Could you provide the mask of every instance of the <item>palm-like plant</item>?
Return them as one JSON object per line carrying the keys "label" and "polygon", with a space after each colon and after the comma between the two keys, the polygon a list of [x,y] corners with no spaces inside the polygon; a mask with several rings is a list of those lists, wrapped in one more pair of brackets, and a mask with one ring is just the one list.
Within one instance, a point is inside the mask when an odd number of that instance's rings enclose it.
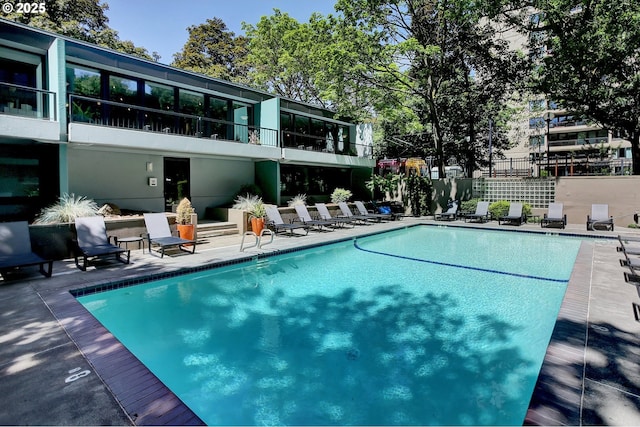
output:
{"label": "palm-like plant", "polygon": [[288,202],[288,206],[291,207],[298,205],[306,205],[306,201],[307,197],[306,194],[298,194]]}
{"label": "palm-like plant", "polygon": [[73,194],[64,193],[56,203],[43,209],[34,223],[39,224],[65,223],[72,222],[77,218],[97,215],[98,209],[96,202],[83,196],[76,196]]}

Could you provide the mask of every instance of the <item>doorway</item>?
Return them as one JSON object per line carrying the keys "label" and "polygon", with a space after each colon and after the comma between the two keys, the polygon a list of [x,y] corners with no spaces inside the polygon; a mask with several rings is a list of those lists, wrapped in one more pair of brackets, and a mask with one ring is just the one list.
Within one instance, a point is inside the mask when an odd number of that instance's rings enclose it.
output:
{"label": "doorway", "polygon": [[164,199],[166,212],[172,212],[182,198],[186,197],[191,199],[190,190],[190,158],[176,158],[164,157]]}

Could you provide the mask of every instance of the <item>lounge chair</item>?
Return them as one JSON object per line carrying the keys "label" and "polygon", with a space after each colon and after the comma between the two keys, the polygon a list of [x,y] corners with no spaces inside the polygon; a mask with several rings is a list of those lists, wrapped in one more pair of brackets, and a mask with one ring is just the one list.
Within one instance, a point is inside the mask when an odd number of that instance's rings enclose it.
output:
{"label": "lounge chair", "polygon": [[447,220],[449,221],[457,219],[458,204],[456,201],[452,201],[449,205],[449,207],[446,211],[439,213],[438,212],[435,216],[435,220]]}
{"label": "lounge chair", "polygon": [[[196,248],[196,240],[189,240],[178,237],[172,235],[166,215],[163,213],[146,213],[143,214],[147,232],[149,252],[153,254],[152,245],[160,246],[161,259],[163,257],[166,248],[176,246],[181,250],[187,252],[194,253]],[[191,245],[191,250],[185,248],[185,245]]]}
{"label": "lounge chair", "polygon": [[333,221],[338,225],[351,224],[353,227],[353,220],[349,218],[345,217],[337,216],[338,217],[333,217],[328,209],[324,203],[316,203],[315,205],[318,212],[320,218],[324,220],[329,220]]}
{"label": "lounge chair", "polygon": [[594,230],[596,226],[603,226],[607,230],[614,231],[614,224],[613,217],[608,214],[608,204],[592,204],[591,211],[591,215],[587,215],[586,230]]}
{"label": "lounge chair", "polygon": [[521,225],[525,221],[525,217],[523,213],[523,208],[522,203],[510,203],[508,214],[499,218],[499,225],[505,222],[507,223]]}
{"label": "lounge chair", "polygon": [[346,202],[339,202],[338,205],[340,209],[341,213],[343,217],[348,218],[355,222],[359,222],[365,225],[369,221],[375,221],[379,222],[380,221],[369,216],[357,215],[352,212],[348,206]]}
{"label": "lounge chair", "polygon": [[266,212],[268,221],[267,224],[270,228],[273,228],[274,232],[277,233],[281,231],[289,231],[292,236],[294,234],[294,230],[298,229],[302,229],[305,231],[305,235],[308,234],[309,226],[304,224],[298,223],[285,223],[282,218],[278,209],[276,206],[269,205],[265,205]]}
{"label": "lounge chair", "polygon": [[371,218],[376,219],[379,221],[384,220],[393,220],[395,216],[391,213],[386,214],[376,213],[369,212],[362,201],[355,201],[354,203],[358,211],[361,216],[367,216]]}
{"label": "lounge chair", "polygon": [[[82,266],[78,261],[79,256],[76,251],[75,260],[76,266],[83,271],[86,271],[89,258],[100,257],[110,255],[115,255],[116,260],[128,264],[130,261],[130,250],[121,248],[116,245],[111,243],[111,237],[107,236],[106,229],[106,225],[103,217],[99,215],[97,216],[76,218],[75,222],[75,226],[77,238],[77,245],[83,259]],[[122,253],[126,253],[126,260],[121,257]]]}
{"label": "lounge chair", "polygon": [[[38,265],[40,273],[46,277],[51,277],[53,260],[47,260],[34,253],[31,246],[29,227],[27,221],[17,221],[13,222],[0,223],[0,273],[4,273],[17,268]],[[47,269],[44,268],[45,264],[49,265]]]}
{"label": "lounge chair", "polygon": [[475,213],[471,213],[465,214],[464,218],[465,222],[470,221],[476,220],[481,223],[490,219],[490,215],[488,210],[489,206],[489,202],[485,201],[481,201],[477,203],[477,204]]}
{"label": "lounge chair", "polygon": [[324,227],[336,226],[336,221],[320,219],[313,219],[308,211],[307,206],[300,204],[294,205],[298,218],[302,223],[311,227],[315,227],[321,230]]}
{"label": "lounge chair", "polygon": [[563,203],[550,203],[548,207],[548,212],[544,214],[544,215],[540,222],[541,227],[548,227],[551,225],[560,225],[563,230],[566,226],[567,222],[567,218],[566,214],[563,214]]}

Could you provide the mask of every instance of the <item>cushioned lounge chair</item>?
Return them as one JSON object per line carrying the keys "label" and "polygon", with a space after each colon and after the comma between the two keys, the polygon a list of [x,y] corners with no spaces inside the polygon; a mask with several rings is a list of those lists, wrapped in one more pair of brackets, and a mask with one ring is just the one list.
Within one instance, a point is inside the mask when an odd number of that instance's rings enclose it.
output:
{"label": "cushioned lounge chair", "polygon": [[456,219],[457,217],[458,208],[458,204],[456,201],[452,201],[449,208],[445,211],[440,213],[435,214],[435,220],[446,220],[451,221]]}
{"label": "cushioned lounge chair", "polygon": [[470,221],[477,221],[482,223],[490,219],[490,215],[488,210],[489,206],[489,202],[481,201],[477,203],[477,204],[475,213],[469,213],[464,216],[465,222]]}
{"label": "cushioned lounge chair", "polygon": [[269,205],[265,205],[266,212],[268,221],[267,225],[271,228],[277,233],[281,231],[289,231],[292,236],[294,234],[294,230],[298,229],[302,229],[305,231],[305,235],[308,234],[309,226],[301,223],[285,223],[282,218],[278,209],[276,206]]}
{"label": "cushioned lounge chair", "polygon": [[375,219],[368,216],[358,215],[354,214],[348,206],[346,202],[339,202],[338,205],[340,209],[341,213],[343,217],[348,218],[357,223],[365,224],[370,221],[380,221],[377,219]]}
{"label": "cushioned lounge chair", "polygon": [[548,207],[548,212],[544,214],[544,215],[540,222],[541,227],[548,227],[552,225],[559,225],[563,230],[566,226],[567,222],[567,218],[566,214],[563,214],[563,203],[550,203]]}
{"label": "cushioned lounge chair", "polygon": [[[29,228],[27,221],[17,221],[13,222],[0,223],[0,272],[4,273],[17,268],[39,265],[39,272],[46,277],[51,277],[53,260],[48,260],[41,257],[32,251]],[[47,264],[47,269],[44,268]]]}
{"label": "cushioned lounge chair", "polygon": [[[146,213],[143,214],[147,232],[149,252],[153,254],[152,245],[160,246],[161,259],[164,255],[165,249],[169,247],[176,247],[186,252],[194,253],[196,248],[196,240],[189,240],[174,236],[172,234],[169,226],[168,219],[164,213]],[[184,245],[190,245],[191,250],[187,249]]]}
{"label": "cushioned lounge chair", "polygon": [[522,203],[514,203],[510,203],[508,214],[499,218],[499,224],[504,223],[514,224],[521,225],[525,221],[525,217],[523,213],[523,208]]}
{"label": "cushioned lounge chair", "polygon": [[349,218],[345,217],[338,216],[336,217],[332,216],[330,212],[324,203],[316,203],[315,205],[318,212],[320,218],[324,220],[329,220],[333,221],[338,225],[351,224],[353,227],[353,220]]}
{"label": "cushioned lounge chair", "polygon": [[[75,263],[81,270],[86,271],[89,258],[101,257],[111,255],[115,255],[116,260],[128,264],[130,261],[130,250],[121,248],[116,245],[111,243],[111,238],[107,236],[106,229],[106,225],[103,217],[99,215],[98,216],[88,217],[76,218],[75,223],[78,249],[83,259],[82,265],[78,262],[79,254],[75,254]],[[126,260],[121,257],[122,253],[126,253]]]}
{"label": "cushioned lounge chair", "polygon": [[312,218],[306,206],[301,204],[299,204],[294,206],[295,209],[298,216],[298,220],[304,224],[322,230],[322,229],[337,225],[337,223],[331,220],[317,219]]}
{"label": "cushioned lounge chair", "polygon": [[391,213],[385,214],[369,212],[362,201],[355,201],[354,203],[358,211],[359,215],[363,216],[367,216],[371,218],[379,221],[384,220],[393,220],[395,216]]}
{"label": "cushioned lounge chair", "polygon": [[613,231],[614,229],[614,224],[613,217],[608,214],[608,204],[592,204],[591,211],[591,215],[587,215],[587,221],[586,226],[587,230],[594,230],[597,225],[605,229]]}

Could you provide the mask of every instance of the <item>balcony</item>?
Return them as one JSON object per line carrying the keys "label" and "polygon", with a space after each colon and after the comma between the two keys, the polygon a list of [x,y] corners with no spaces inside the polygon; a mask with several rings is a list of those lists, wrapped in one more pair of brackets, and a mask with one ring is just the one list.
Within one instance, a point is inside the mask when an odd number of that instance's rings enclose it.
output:
{"label": "balcony", "polygon": [[242,158],[253,159],[276,160],[307,163],[363,166],[368,167],[373,165],[371,148],[357,145],[343,153],[329,152],[329,138],[313,137],[313,146],[309,135],[304,135],[309,143],[288,147],[283,147],[277,130],[210,118],[154,109],[75,95],[69,95],[69,142],[73,144],[113,146]]}
{"label": "balcony", "polygon": [[[0,83],[0,116],[2,120],[0,127],[0,134],[7,137],[14,137],[24,139],[59,141],[60,128],[56,118],[55,110],[56,102],[56,94],[50,91],[6,83]],[[34,127],[34,121],[38,123]]]}

